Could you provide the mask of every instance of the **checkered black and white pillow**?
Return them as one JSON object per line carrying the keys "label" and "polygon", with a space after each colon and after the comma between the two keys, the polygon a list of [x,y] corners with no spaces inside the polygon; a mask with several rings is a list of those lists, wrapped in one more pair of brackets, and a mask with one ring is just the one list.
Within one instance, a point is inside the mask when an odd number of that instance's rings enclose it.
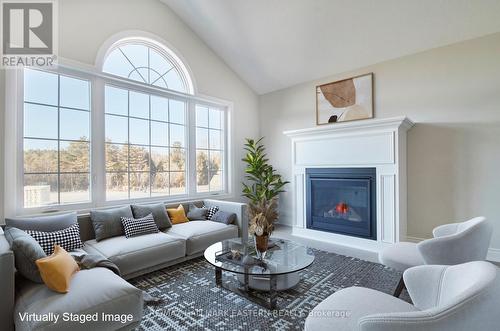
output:
{"label": "checkered black and white pillow", "polygon": [[206,219],[209,220],[211,220],[214,215],[216,214],[219,209],[219,207],[217,206],[208,207],[204,205],[203,208],[209,209],[206,215]]}
{"label": "checkered black and white pillow", "polygon": [[147,216],[138,219],[122,217],[121,220],[124,230],[126,238],[148,234],[154,233],[158,233],[159,230],[155,222],[152,214],[148,214]]}
{"label": "checkered black and white pillow", "polygon": [[47,255],[51,255],[54,249],[54,245],[59,245],[67,251],[75,250],[83,247],[83,243],[81,240],[80,235],[79,224],[75,224],[67,228],[56,231],[49,232],[30,230],[25,231],[34,238],[40,245],[44,251]]}

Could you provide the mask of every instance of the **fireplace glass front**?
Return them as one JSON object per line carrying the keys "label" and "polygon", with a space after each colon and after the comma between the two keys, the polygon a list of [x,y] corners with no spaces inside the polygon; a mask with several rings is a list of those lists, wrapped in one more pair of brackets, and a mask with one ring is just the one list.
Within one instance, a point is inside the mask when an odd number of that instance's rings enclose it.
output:
{"label": "fireplace glass front", "polygon": [[311,168],[306,170],[306,196],[307,228],[371,239],[376,239],[376,219],[375,206],[376,202],[375,189],[375,183],[376,177],[375,168]]}

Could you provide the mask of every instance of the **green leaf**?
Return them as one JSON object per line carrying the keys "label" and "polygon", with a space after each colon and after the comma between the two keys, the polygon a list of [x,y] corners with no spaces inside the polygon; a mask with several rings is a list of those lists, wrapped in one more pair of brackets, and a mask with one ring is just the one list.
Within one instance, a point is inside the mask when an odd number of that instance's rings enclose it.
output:
{"label": "green leaf", "polygon": [[242,161],[246,163],[245,178],[248,183],[242,183],[242,195],[249,199],[255,205],[268,203],[273,198],[284,192],[283,188],[290,182],[286,181],[283,181],[280,174],[268,163],[269,161],[265,152],[265,148],[263,142],[264,136],[256,140],[249,138],[245,138],[244,148],[246,154]]}

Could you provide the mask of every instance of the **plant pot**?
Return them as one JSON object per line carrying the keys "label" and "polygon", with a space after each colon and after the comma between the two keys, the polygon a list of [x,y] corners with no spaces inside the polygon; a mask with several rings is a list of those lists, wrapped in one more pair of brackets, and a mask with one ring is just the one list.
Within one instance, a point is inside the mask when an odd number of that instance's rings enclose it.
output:
{"label": "plant pot", "polygon": [[257,256],[258,259],[263,260],[265,257],[268,248],[269,236],[268,234],[264,234],[260,236],[254,235],[254,240],[255,248]]}

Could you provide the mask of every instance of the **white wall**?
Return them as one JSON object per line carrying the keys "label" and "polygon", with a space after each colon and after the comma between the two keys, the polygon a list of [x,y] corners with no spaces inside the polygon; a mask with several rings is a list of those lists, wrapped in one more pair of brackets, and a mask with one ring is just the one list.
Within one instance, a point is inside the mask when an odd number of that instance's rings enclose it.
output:
{"label": "white wall", "polygon": [[[258,97],[235,73],[172,12],[169,7],[157,0],[61,0],[59,8],[59,53],[61,57],[93,65],[100,46],[111,36],[122,31],[131,30],[141,30],[155,34],[166,41],[174,47],[186,61],[193,73],[199,93],[206,95],[223,99],[234,102],[233,155],[235,162],[233,190],[237,199],[240,195],[240,180],[243,174],[243,164],[239,161],[243,155],[242,145],[245,137],[255,137],[258,133]],[[2,97],[1,108],[0,126],[3,130],[4,97]],[[0,75],[0,88],[3,94],[4,74]],[[3,175],[3,160],[0,164],[0,182]],[[0,212],[3,212],[3,197],[0,203]]]}
{"label": "white wall", "polygon": [[[315,89],[316,85],[359,74],[374,72],[375,117],[380,118],[405,115],[418,124],[408,133],[408,235],[420,238],[429,237],[434,226],[483,214],[496,224],[492,246],[500,249],[500,33],[489,36],[385,62],[351,72],[327,77],[264,95],[260,99],[260,113],[261,135],[266,137],[266,143],[271,162],[290,180],[291,170],[291,142],[281,133],[285,130],[311,127],[315,126]],[[281,206],[282,212],[281,222],[290,224],[291,194],[284,194]]]}

